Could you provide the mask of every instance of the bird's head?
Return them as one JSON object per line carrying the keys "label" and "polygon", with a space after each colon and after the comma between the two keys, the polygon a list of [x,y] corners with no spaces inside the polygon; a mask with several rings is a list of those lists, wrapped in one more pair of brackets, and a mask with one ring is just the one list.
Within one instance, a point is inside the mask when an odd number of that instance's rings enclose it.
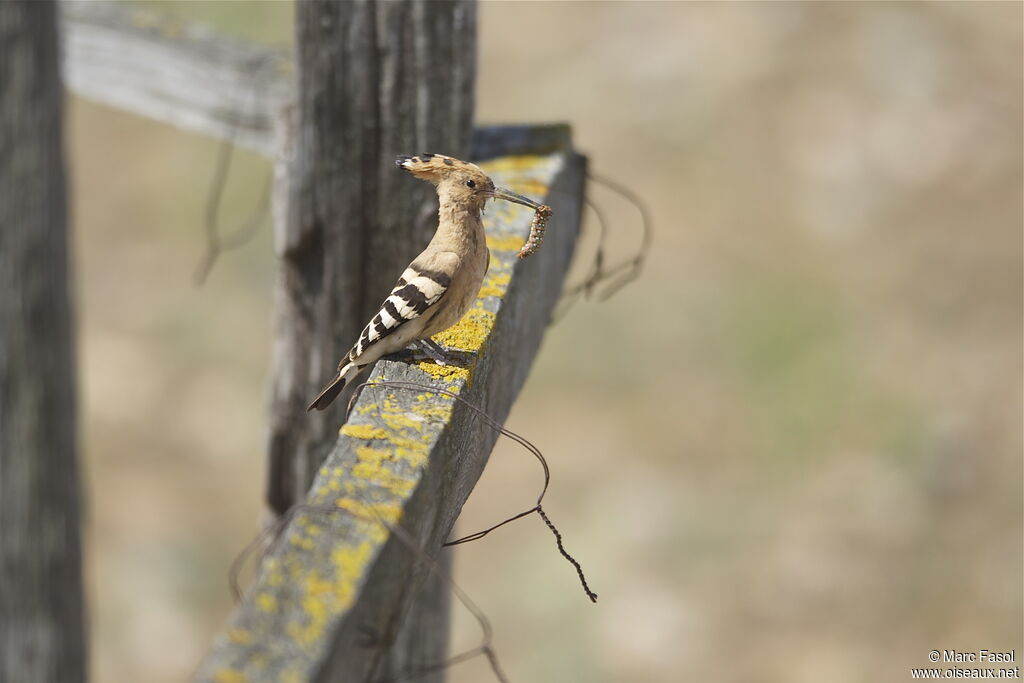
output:
{"label": "bird's head", "polygon": [[440,154],[423,153],[413,156],[399,156],[396,160],[396,165],[404,169],[416,177],[434,184],[441,201],[462,204],[481,211],[489,198],[497,198],[537,209],[540,204],[528,198],[506,189],[496,187],[489,177],[477,165]]}

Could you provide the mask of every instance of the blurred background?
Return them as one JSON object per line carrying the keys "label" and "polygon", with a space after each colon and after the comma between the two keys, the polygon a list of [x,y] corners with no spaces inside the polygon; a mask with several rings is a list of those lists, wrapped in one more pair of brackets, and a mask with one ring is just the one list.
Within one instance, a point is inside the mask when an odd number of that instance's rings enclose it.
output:
{"label": "blurred background", "polygon": [[[478,119],[481,123],[569,121],[594,170],[627,184],[650,204],[657,240],[642,278],[604,304],[582,303],[552,329],[508,424],[545,450],[555,477],[545,504],[601,598],[591,606],[539,520],[531,517],[456,552],[456,580],[491,617],[501,663],[514,681],[905,681],[932,649],[1016,649],[1022,657],[1022,14],[1020,3],[914,3],[770,4],[489,2],[480,5]],[[202,289],[191,284],[203,247],[203,211],[219,145],[215,142],[73,98],[69,114],[88,501],[87,562],[94,680],[167,682],[187,679],[231,608],[227,566],[260,526],[272,267],[269,226],[244,247],[223,257]],[[527,454],[500,443],[458,526],[473,531],[532,504],[541,476]],[[280,45],[292,41],[292,6],[286,2],[160,3],[153,10],[205,22],[233,36]],[[241,222],[259,197],[269,164],[240,152],[228,189],[224,220]],[[613,252],[627,254],[638,238],[636,212],[596,187],[592,194],[611,218]],[[454,648],[472,648],[479,637],[473,620],[456,605]],[[481,659],[450,671],[456,683],[492,680]]]}

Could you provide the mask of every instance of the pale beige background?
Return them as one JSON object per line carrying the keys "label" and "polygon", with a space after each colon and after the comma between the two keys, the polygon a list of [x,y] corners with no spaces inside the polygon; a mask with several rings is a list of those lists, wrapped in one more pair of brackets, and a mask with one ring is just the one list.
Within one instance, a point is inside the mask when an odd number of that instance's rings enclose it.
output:
{"label": "pale beige background", "polygon": [[[1021,648],[1022,636],[1022,253],[1022,5],[1015,3],[876,4],[486,3],[480,7],[479,119],[486,122],[569,121],[595,169],[627,183],[651,203],[658,237],[644,277],[605,305],[582,304],[552,330],[508,424],[543,447],[555,474],[547,506],[602,598],[588,603],[539,520],[530,518],[457,553],[457,579],[492,618],[500,657],[513,681],[901,681],[935,649]],[[269,230],[221,261],[203,290],[190,285],[200,255],[203,207],[217,148],[210,141],[73,99],[70,120],[89,509],[88,550],[94,679],[98,681],[180,681],[187,677],[230,608],[226,567],[258,525],[271,284]],[[501,444],[460,525],[472,530],[529,505],[540,479],[528,455]],[[281,44],[291,40],[290,4],[240,3],[156,3],[156,9],[209,22],[234,35]],[[232,177],[225,217],[240,221],[257,198],[267,166],[245,154]],[[593,191],[612,219],[616,250],[629,249],[636,220],[611,195]],[[482,661],[452,671],[458,683],[491,680]],[[476,627],[457,609],[456,645],[473,646]]]}

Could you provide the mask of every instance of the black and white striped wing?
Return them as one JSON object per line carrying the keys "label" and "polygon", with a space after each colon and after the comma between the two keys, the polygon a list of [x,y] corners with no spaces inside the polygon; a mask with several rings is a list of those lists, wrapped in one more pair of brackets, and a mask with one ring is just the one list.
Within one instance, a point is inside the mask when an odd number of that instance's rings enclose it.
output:
{"label": "black and white striped wing", "polygon": [[418,269],[411,267],[407,268],[378,312],[364,329],[349,355],[351,359],[357,359],[373,346],[389,336],[403,325],[420,317],[442,298],[451,283],[450,277],[444,273]]}

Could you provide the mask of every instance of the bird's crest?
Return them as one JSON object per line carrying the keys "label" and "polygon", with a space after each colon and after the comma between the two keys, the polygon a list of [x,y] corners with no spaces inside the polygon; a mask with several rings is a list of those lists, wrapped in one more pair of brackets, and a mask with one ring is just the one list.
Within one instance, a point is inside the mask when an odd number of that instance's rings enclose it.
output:
{"label": "bird's crest", "polygon": [[484,178],[488,177],[482,170],[474,164],[445,155],[429,153],[421,153],[413,156],[405,155],[397,157],[395,164],[418,178],[436,183],[457,170],[472,176],[478,174]]}

